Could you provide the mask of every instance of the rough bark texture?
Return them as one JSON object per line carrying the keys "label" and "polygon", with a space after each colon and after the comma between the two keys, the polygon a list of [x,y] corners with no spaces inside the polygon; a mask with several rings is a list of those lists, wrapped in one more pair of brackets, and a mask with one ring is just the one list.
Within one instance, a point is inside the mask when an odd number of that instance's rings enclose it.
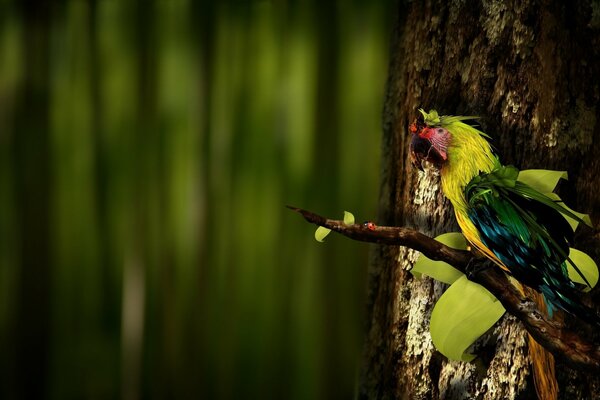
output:
{"label": "rough bark texture", "polygon": [[[600,160],[600,127],[597,122],[600,91],[600,3],[587,1],[573,2],[427,1],[401,5],[392,41],[390,71],[384,117],[383,156],[380,224],[414,227],[426,234],[433,235],[457,230],[451,206],[439,191],[439,176],[433,169],[420,174],[410,168],[407,157],[408,141],[406,126],[414,118],[417,107],[435,108],[442,114],[481,114],[483,129],[495,138],[494,145],[504,163],[523,168],[567,169],[571,181],[561,186],[561,196],[575,209],[589,213],[595,226],[600,222]],[[520,399],[535,398],[530,372],[526,336],[522,326],[510,317],[505,317],[480,344],[480,358],[472,364],[449,362],[434,349],[428,331],[428,321],[433,305],[444,289],[442,284],[429,280],[415,281],[407,271],[416,258],[415,251],[378,245],[373,254],[370,272],[367,329],[360,392],[361,398],[452,399]],[[600,378],[574,371],[558,363],[559,397],[565,399],[592,399],[600,392]],[[599,235],[597,231],[583,230],[578,233],[576,246],[600,261]],[[600,296],[597,289],[591,298],[597,305]],[[587,334],[597,342],[591,329]]]}

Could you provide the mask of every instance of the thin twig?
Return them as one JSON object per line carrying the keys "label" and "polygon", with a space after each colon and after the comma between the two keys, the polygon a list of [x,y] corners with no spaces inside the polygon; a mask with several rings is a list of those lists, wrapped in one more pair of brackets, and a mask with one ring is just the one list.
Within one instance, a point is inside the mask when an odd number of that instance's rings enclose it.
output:
{"label": "thin twig", "polygon": [[[587,371],[600,369],[600,346],[594,344],[582,337],[582,333],[569,330],[563,323],[552,320],[539,311],[534,302],[526,297],[512,284],[507,275],[498,268],[477,268],[478,272],[468,277],[485,287],[502,303],[506,310],[520,320],[535,340],[554,355],[573,367]],[[465,274],[470,262],[494,264],[489,261],[481,259],[469,251],[453,249],[432,238],[412,229],[401,227],[377,226],[367,227],[361,224],[346,225],[343,221],[328,219],[306,210],[291,206],[287,207],[303,216],[305,220],[316,225],[328,228],[352,239],[359,241],[391,245],[405,246],[421,252],[433,260],[445,261]]]}

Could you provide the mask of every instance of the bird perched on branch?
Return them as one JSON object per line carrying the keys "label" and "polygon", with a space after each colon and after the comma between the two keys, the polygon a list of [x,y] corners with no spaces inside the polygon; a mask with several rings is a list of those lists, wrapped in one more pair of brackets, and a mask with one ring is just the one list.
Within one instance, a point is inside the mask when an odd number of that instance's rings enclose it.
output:
{"label": "bird perched on branch", "polygon": [[[540,293],[535,300],[540,304],[545,300],[549,316],[556,309],[561,309],[585,321],[600,325],[600,320],[594,311],[579,302],[578,294],[583,285],[572,282],[567,272],[568,264],[574,269],[586,286],[590,286],[588,280],[569,256],[569,246],[573,238],[573,231],[563,215],[579,222],[587,222],[552,198],[519,180],[519,170],[515,167],[502,165],[494,153],[485,133],[464,122],[477,118],[464,116],[440,116],[434,109],[428,113],[420,109],[420,116],[408,127],[411,134],[410,154],[413,165],[421,170],[424,161],[430,162],[440,170],[442,191],[453,205],[456,217],[463,234],[470,244],[518,281]],[[531,339],[530,349],[539,398],[557,398],[557,388],[553,373],[554,365],[552,357]],[[551,376],[546,372],[551,367]]]}
{"label": "bird perched on branch", "polygon": [[588,280],[568,256],[569,246],[573,239],[573,231],[563,215],[582,222],[586,222],[552,198],[518,180],[519,170],[515,167],[502,165],[494,153],[485,133],[464,122],[477,117],[453,116],[439,116],[435,110],[428,112],[419,109],[421,115],[409,128],[412,135],[411,146],[411,157],[413,165],[422,170],[422,163],[428,160],[440,169],[442,190],[453,206],[458,223],[466,239],[478,250],[519,281],[544,295],[550,315],[556,307],[586,321],[600,323],[594,311],[578,302],[579,285],[572,281],[567,274],[567,263],[571,265],[589,287]]}

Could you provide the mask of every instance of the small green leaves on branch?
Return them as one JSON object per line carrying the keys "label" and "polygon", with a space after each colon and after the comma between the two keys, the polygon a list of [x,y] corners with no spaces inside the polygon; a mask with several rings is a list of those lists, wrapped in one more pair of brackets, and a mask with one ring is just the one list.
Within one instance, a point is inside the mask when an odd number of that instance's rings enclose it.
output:
{"label": "small green leaves on branch", "polygon": [[[321,226],[319,226],[316,230],[314,235],[316,240],[319,242],[323,242],[325,238],[331,231],[331,229]],[[355,222],[355,218],[353,214],[347,211],[344,211],[344,215],[343,220],[344,224],[349,225],[353,225]]]}
{"label": "small green leaves on branch", "polygon": [[[371,223],[349,225],[340,220],[331,220],[301,208],[287,206],[292,210],[302,215],[307,222],[330,229],[352,239],[359,241],[399,246],[405,246],[421,252],[430,259],[436,261],[444,261],[464,274],[473,263],[479,266],[476,273],[468,278],[486,288],[502,305],[510,313],[522,322],[527,331],[545,348],[572,367],[588,371],[593,370],[600,371],[600,345],[589,342],[584,330],[579,329],[571,330],[561,322],[549,318],[537,308],[536,304],[511,283],[508,276],[490,261],[466,250],[454,249],[430,237],[412,229],[402,227],[378,226]],[[464,351],[459,357],[463,358]]]}
{"label": "small green leaves on branch", "polygon": [[331,232],[331,229],[326,228],[321,226],[320,226],[316,229],[315,234],[315,239],[319,242],[323,242],[325,237]]}
{"label": "small green leaves on branch", "polygon": [[353,214],[347,211],[344,211],[344,216],[343,220],[346,225],[353,225],[355,222],[355,218]]}

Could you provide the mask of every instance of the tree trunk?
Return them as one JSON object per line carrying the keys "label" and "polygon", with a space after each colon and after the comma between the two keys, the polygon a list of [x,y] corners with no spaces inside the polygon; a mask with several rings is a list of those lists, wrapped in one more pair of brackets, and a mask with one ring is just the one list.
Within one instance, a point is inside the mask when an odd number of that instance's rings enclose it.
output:
{"label": "tree trunk", "polygon": [[[451,206],[441,193],[438,173],[431,168],[421,175],[407,163],[409,138],[406,127],[416,115],[417,107],[437,109],[440,114],[482,116],[481,127],[494,138],[493,144],[504,164],[512,164],[522,169],[535,168],[568,170],[570,181],[562,184],[560,194],[569,206],[579,211],[589,213],[595,226],[600,216],[600,160],[600,127],[597,121],[600,92],[600,6],[588,2],[536,2],[526,1],[486,2],[444,1],[411,2],[401,7],[392,40],[390,68],[384,116],[382,179],[379,223],[387,225],[410,226],[432,236],[458,229]],[[433,306],[445,288],[443,284],[427,279],[416,281],[407,271],[418,256],[413,250],[380,246],[374,250],[370,270],[367,329],[360,389],[360,398],[453,399],[522,399],[535,398],[529,362],[526,333],[518,321],[506,314],[481,343],[480,355],[474,363],[451,362],[434,349],[429,334],[429,318]],[[600,378],[567,368],[559,363],[557,375],[561,399],[591,399],[600,391]],[[600,245],[598,232],[580,228],[574,245],[600,261]],[[596,342],[600,342],[590,327],[586,334]],[[598,289],[589,297],[598,304]]]}

